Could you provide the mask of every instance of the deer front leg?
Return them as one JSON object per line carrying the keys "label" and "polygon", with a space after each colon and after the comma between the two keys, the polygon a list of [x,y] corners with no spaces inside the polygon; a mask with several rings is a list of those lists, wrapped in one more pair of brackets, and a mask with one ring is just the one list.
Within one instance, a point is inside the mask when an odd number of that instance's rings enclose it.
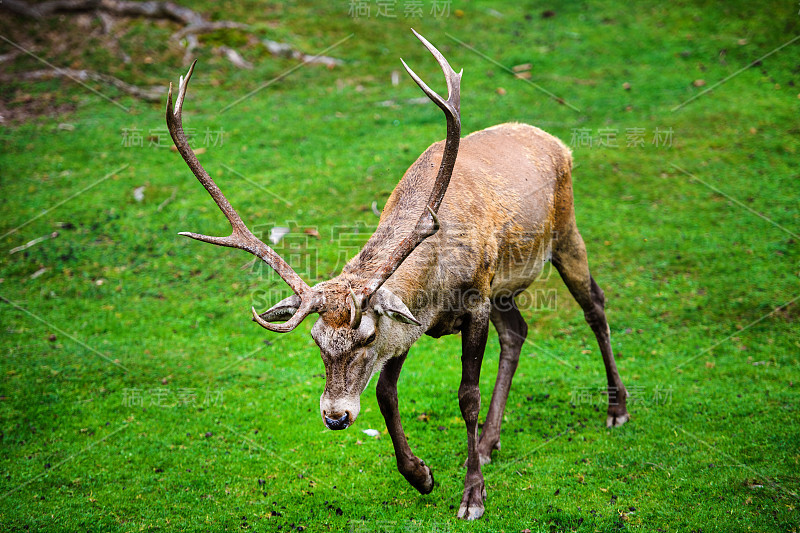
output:
{"label": "deer front leg", "polygon": [[400,356],[392,358],[387,362],[381,372],[376,390],[378,403],[393,443],[398,469],[408,482],[422,494],[427,494],[431,492],[434,486],[434,479],[430,468],[411,451],[402,427],[398,406],[397,383],[401,369],[408,352],[406,352]]}
{"label": "deer front leg", "polygon": [[489,308],[488,304],[483,312],[472,314],[462,332],[462,377],[459,389],[459,405],[467,428],[467,470],[462,500],[457,517],[469,520],[479,519],[484,513],[484,503],[486,492],[478,448],[478,420],[480,409],[480,395],[479,382],[481,366],[487,339],[489,319]]}

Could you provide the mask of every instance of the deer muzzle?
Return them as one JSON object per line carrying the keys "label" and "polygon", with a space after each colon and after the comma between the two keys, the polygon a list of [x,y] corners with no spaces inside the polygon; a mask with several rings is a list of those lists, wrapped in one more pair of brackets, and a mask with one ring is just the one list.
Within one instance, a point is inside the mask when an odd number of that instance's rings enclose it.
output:
{"label": "deer muzzle", "polygon": [[332,430],[342,430],[347,428],[354,423],[360,411],[360,399],[357,397],[354,398],[346,397],[335,399],[331,398],[325,393],[321,396],[320,405],[321,417],[326,427]]}

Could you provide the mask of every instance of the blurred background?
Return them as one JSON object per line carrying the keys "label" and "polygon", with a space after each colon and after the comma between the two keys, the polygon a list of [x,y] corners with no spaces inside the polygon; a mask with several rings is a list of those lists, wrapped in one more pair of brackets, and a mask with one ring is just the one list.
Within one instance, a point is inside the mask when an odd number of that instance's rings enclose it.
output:
{"label": "blurred background", "polygon": [[[0,386],[0,524],[5,531],[292,530],[329,531],[794,531],[798,522],[798,431],[800,224],[798,167],[800,92],[800,6],[795,2],[492,2],[476,0],[377,0],[318,2],[162,2],[2,0],[0,9]],[[400,406],[411,447],[433,470],[438,487],[422,497],[397,473],[391,442],[369,385],[357,424],[344,433],[325,430],[317,412],[325,371],[306,323],[288,335],[271,334],[250,322],[250,305],[262,311],[290,293],[287,285],[244,253],[185,240],[177,231],[227,234],[227,223],[173,148],[163,120],[167,89],[198,59],[182,117],[191,145],[249,227],[281,253],[310,285],[336,275],[368,238],[393,187],[417,156],[446,133],[442,114],[404,73],[400,56],[437,92],[446,92],[438,65],[410,32],[412,26],[432,42],[462,75],[462,134],[510,121],[533,124],[562,139],[573,151],[576,212],[594,276],[604,289],[618,367],[630,394],[631,422],[612,431],[605,428],[604,368],[593,336],[556,272],[549,267],[521,299],[530,330],[506,411],[501,450],[484,470],[489,495],[483,520],[470,525],[455,520],[462,489],[465,434],[457,403],[460,338],[419,339],[400,378]],[[492,330],[481,379],[485,414],[497,367],[497,337]]]}

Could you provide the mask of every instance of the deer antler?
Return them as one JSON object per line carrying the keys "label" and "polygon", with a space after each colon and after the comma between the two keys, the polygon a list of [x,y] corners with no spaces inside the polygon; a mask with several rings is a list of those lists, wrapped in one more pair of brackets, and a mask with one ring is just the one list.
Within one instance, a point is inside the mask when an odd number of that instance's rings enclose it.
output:
{"label": "deer antler", "polygon": [[196,63],[196,60],[191,66],[185,78],[181,77],[173,111],[172,94],[172,84],[170,83],[166,114],[166,122],[172,138],[179,152],[191,170],[210,195],[232,226],[232,235],[225,237],[217,237],[182,231],[181,235],[212,244],[245,250],[261,259],[272,268],[291,288],[301,299],[301,303],[296,313],[284,324],[273,324],[264,320],[251,307],[256,323],[273,332],[290,332],[309,314],[320,311],[323,306],[323,297],[311,289],[289,265],[284,261],[282,257],[259,239],[248,229],[214,181],[202,166],[189,145],[182,127],[182,108],[188,85]]}
{"label": "deer antler", "polygon": [[460,84],[463,71],[456,73],[444,57],[434,46],[412,28],[415,35],[437,60],[445,76],[449,98],[445,100],[426,85],[401,58],[401,61],[409,74],[425,93],[445,113],[447,124],[447,133],[444,151],[438,174],[427,204],[412,233],[403,239],[385,262],[361,291],[362,298],[366,301],[397,269],[413,250],[427,238],[437,232],[439,228],[437,214],[450,181],[457,156],[460,138],[461,123],[460,118]]}

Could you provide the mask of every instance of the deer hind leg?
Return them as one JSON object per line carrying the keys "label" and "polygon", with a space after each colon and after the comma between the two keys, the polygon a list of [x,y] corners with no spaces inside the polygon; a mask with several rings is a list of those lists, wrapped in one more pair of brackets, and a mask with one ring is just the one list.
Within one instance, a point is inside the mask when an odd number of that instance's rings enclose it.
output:
{"label": "deer hind leg", "polygon": [[478,447],[481,465],[490,463],[493,450],[500,450],[500,432],[503,415],[513,377],[517,367],[522,346],[526,338],[528,328],[513,299],[505,299],[494,303],[491,315],[491,320],[498,332],[500,347],[499,365],[497,377],[485,423],[484,423]]}
{"label": "deer hind leg", "polygon": [[398,406],[397,383],[402,366],[407,356],[408,351],[402,355],[389,360],[382,369],[376,390],[378,403],[390,434],[395,452],[398,469],[408,482],[422,494],[428,494],[433,490],[434,480],[431,470],[423,461],[414,455],[409,446],[402,427]]}
{"label": "deer hind leg", "polygon": [[605,295],[590,274],[584,242],[574,224],[565,235],[560,235],[554,244],[552,262],[560,274],[572,295],[582,308],[587,322],[595,334],[603,359],[607,376],[608,390],[608,405],[606,426],[611,427],[623,425],[629,418],[626,406],[627,392],[618,373],[610,342],[610,332],[604,311]]}

